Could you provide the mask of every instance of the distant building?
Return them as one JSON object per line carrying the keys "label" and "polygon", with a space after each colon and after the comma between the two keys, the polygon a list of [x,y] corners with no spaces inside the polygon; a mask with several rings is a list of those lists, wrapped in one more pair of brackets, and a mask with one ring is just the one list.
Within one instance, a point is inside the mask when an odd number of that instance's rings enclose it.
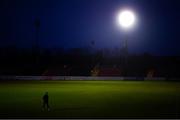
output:
{"label": "distant building", "polygon": [[118,68],[114,67],[109,66],[111,67],[100,66],[102,67],[96,66],[95,66],[91,72],[91,75],[94,76],[121,76],[122,75],[122,71]]}
{"label": "distant building", "polygon": [[147,78],[151,78],[155,77],[155,70],[153,69],[149,69],[151,70],[148,70],[147,74]]}

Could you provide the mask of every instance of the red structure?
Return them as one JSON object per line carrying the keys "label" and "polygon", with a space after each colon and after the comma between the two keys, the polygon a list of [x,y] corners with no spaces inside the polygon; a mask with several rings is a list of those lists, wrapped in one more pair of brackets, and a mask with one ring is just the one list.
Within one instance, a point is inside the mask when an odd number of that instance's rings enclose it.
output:
{"label": "red structure", "polygon": [[121,70],[117,68],[100,68],[99,71],[98,76],[120,76],[121,74]]}

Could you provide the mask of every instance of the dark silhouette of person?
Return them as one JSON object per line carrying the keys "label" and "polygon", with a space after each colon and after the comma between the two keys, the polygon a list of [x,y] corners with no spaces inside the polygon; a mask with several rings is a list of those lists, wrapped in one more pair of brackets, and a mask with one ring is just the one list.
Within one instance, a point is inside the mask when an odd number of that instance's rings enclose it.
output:
{"label": "dark silhouette of person", "polygon": [[49,99],[48,92],[46,92],[43,96],[42,100],[43,98],[43,108],[41,109],[45,110],[47,107],[48,112],[50,110],[49,103]]}

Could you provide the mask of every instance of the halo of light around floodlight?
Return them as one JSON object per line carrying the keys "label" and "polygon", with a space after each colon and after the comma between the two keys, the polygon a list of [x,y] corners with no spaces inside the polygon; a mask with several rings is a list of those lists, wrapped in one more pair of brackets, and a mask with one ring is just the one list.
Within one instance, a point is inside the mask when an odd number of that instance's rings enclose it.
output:
{"label": "halo of light around floodlight", "polygon": [[118,19],[117,17],[119,25],[125,28],[128,28],[133,26],[135,22],[135,16],[133,12],[128,10],[123,10],[125,11],[121,11],[118,15]]}

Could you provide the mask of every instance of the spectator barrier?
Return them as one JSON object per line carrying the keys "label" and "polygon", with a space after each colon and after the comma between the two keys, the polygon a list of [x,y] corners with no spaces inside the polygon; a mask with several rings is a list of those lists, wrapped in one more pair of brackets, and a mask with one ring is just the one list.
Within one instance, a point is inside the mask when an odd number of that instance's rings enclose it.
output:
{"label": "spectator barrier", "polygon": [[113,77],[105,76],[101,77],[103,76],[98,77],[97,75],[97,77],[89,76],[0,76],[0,80],[121,80],[119,81],[125,80],[144,81],[142,80],[149,81],[161,81],[168,80],[164,77],[156,77],[152,78],[140,77]]}

